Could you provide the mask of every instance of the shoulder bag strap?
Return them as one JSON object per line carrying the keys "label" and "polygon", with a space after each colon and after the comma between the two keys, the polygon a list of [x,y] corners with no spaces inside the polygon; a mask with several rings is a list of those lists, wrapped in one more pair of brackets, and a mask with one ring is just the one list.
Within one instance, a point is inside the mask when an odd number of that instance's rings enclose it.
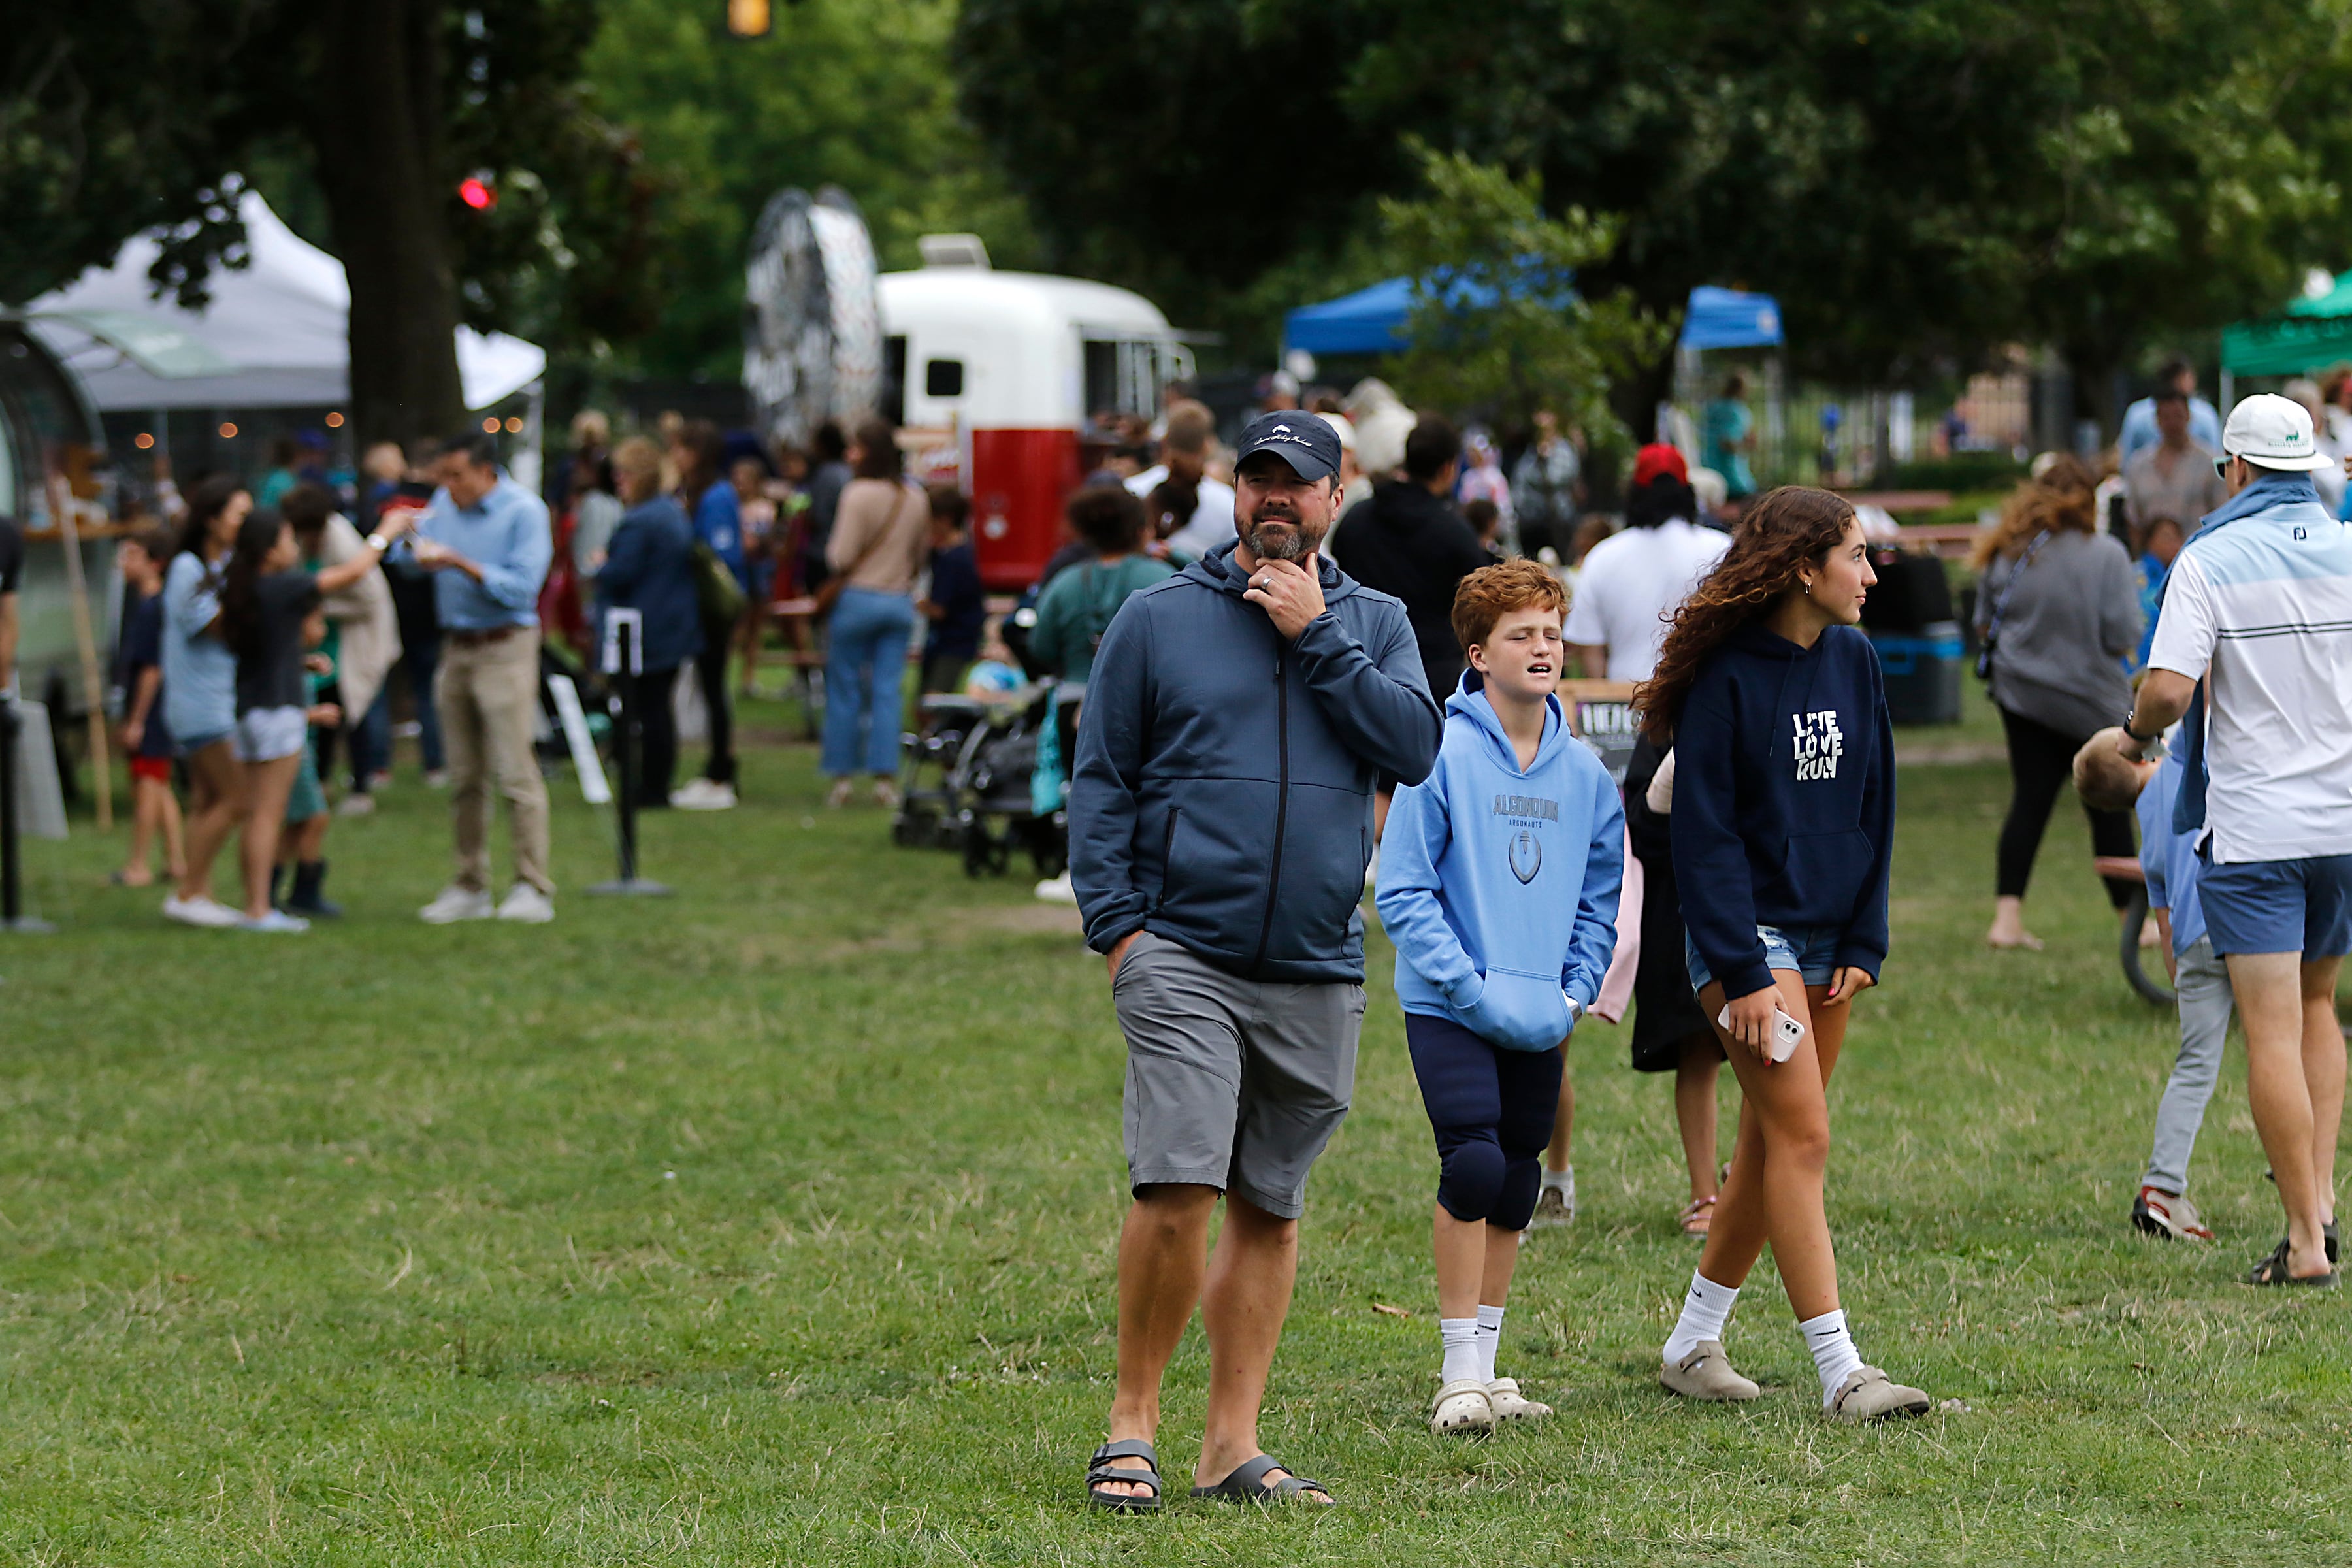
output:
{"label": "shoulder bag strap", "polygon": [[2036,533],[2003,585],[1990,610],[1978,661],[1978,675],[1989,679],[1999,634],[2010,605],[2025,572],[2031,565],[2039,551],[2051,536],[2045,528]]}

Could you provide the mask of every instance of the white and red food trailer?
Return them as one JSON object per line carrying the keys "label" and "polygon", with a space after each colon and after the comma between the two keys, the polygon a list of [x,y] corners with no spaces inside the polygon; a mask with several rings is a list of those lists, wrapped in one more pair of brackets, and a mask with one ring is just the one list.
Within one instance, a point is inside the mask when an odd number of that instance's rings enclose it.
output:
{"label": "white and red food trailer", "polygon": [[1129,290],[1089,280],[992,269],[976,244],[962,252],[926,243],[926,253],[954,258],[877,279],[887,383],[900,390],[899,423],[912,430],[934,430],[954,450],[957,479],[972,500],[975,544],[985,584],[993,591],[1016,591],[1034,581],[1059,543],[1063,504],[1081,479],[1080,435],[1091,419],[1111,414],[1155,415],[1166,383],[1192,374],[1192,357],[1158,307]]}

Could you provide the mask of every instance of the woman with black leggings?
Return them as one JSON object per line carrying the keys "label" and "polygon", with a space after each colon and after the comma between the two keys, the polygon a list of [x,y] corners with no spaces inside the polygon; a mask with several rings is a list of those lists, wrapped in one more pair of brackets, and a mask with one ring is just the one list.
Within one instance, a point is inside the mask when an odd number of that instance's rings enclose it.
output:
{"label": "woman with black leggings", "polygon": [[[1975,557],[1981,574],[1976,610],[1977,627],[1989,650],[1990,694],[2001,713],[2012,776],[2012,795],[1999,843],[1996,914],[1985,939],[1993,947],[2039,949],[2042,942],[2023,925],[2022,904],[2034,860],[2060,787],[2070,778],[2073,755],[2094,732],[2120,721],[2132,699],[2122,659],[2137,646],[2141,619],[2129,557],[2119,542],[2098,529],[2095,476],[2080,459],[2063,454],[2011,496],[1999,525],[1979,542]],[[2086,807],[2095,856],[2131,857],[2137,851],[2130,815]],[[2129,898],[2130,883],[2109,879],[2109,899],[2119,909]]]}

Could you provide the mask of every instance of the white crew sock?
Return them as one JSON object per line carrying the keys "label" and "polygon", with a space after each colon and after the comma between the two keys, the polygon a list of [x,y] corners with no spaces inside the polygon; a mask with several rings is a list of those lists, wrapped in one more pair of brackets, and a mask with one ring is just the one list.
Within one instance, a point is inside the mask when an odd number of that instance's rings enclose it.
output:
{"label": "white crew sock", "polygon": [[1474,1319],[1441,1319],[1439,1323],[1443,1352],[1442,1382],[1449,1384],[1460,1381],[1487,1381],[1479,1375],[1478,1320]]}
{"label": "white crew sock", "polygon": [[1801,1322],[1798,1325],[1811,1351],[1822,1382],[1822,1401],[1825,1407],[1850,1373],[1864,1363],[1848,1329],[1845,1315],[1842,1310],[1835,1310]]}
{"label": "white crew sock", "polygon": [[1696,1271],[1678,1321],[1664,1349],[1663,1361],[1670,1364],[1688,1355],[1701,1341],[1720,1341],[1740,1288],[1719,1285]]}
{"label": "white crew sock", "polygon": [[1475,1374],[1480,1380],[1490,1384],[1495,1381],[1496,1352],[1506,1311],[1504,1307],[1481,1304],[1476,1310],[1475,1321],[1477,1331],[1478,1369]]}

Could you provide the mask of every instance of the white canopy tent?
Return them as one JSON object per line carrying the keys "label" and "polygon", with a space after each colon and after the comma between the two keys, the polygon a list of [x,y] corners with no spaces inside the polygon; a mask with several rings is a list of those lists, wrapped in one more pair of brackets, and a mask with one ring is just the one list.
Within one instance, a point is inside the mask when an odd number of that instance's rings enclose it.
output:
{"label": "white canopy tent", "polygon": [[[33,302],[24,311],[36,331],[72,368],[101,412],[338,406],[349,401],[348,333],[349,288],[341,263],[293,234],[257,194],[247,192],[239,202],[251,262],[243,270],[216,269],[209,279],[210,302],[203,312],[184,310],[172,299],[155,300],[149,272],[160,247],[151,236],[129,240],[110,267],[91,269],[76,281]],[[467,406],[479,410],[527,388],[543,375],[547,355],[535,344],[501,333],[482,334],[460,326],[456,346]],[[170,325],[233,367],[225,373],[160,376],[72,320],[91,311],[110,326],[134,316]]]}

